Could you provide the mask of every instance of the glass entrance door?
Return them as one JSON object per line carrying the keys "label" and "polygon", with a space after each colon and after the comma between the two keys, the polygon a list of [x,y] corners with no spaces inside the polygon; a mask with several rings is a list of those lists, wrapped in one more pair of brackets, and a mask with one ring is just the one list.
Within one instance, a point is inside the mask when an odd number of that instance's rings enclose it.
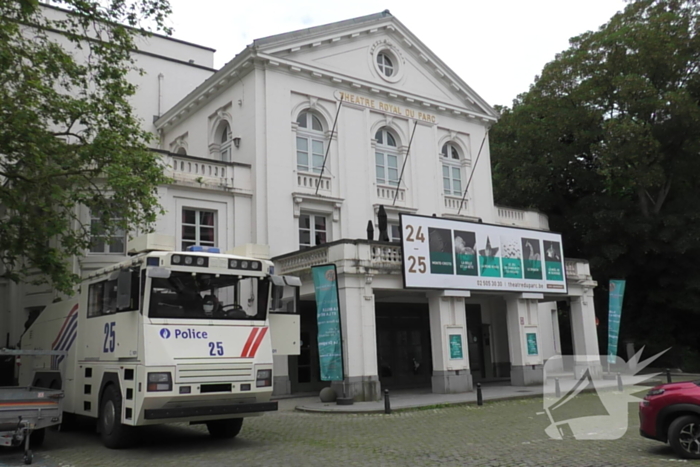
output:
{"label": "glass entrance door", "polygon": [[481,306],[477,304],[466,304],[467,333],[469,360],[472,378],[474,382],[482,380],[486,377],[484,361],[484,335],[481,314]]}
{"label": "glass entrance door", "polygon": [[309,392],[316,392],[325,387],[330,386],[330,382],[320,381],[320,374],[317,339],[316,303],[309,301],[300,301],[300,356],[289,356],[289,375],[292,393]]}
{"label": "glass entrance door", "polygon": [[377,330],[377,347],[379,379],[383,388],[404,388],[429,386],[432,373],[432,359],[430,347],[429,318],[427,305],[415,304],[397,304],[377,303],[376,308]]}

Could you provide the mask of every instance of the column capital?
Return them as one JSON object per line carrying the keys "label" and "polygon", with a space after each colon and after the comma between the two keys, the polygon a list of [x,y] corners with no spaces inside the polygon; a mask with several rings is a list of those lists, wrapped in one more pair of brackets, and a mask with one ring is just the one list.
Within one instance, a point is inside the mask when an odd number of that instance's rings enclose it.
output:
{"label": "column capital", "polygon": [[521,293],[516,295],[518,299],[529,300],[543,300],[544,298],[544,294],[540,293],[530,293],[524,292],[526,293]]}
{"label": "column capital", "polygon": [[428,296],[443,297],[470,298],[472,293],[468,290],[455,290],[447,289],[445,290],[438,290],[427,292]]}

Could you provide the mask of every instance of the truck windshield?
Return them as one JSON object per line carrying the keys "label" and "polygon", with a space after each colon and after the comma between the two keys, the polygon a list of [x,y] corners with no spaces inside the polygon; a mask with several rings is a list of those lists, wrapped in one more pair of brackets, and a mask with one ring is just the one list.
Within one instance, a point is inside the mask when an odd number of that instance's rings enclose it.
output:
{"label": "truck windshield", "polygon": [[268,278],[243,277],[234,275],[182,272],[173,271],[169,278],[152,278],[149,311],[149,318],[185,319],[265,320],[270,282]]}

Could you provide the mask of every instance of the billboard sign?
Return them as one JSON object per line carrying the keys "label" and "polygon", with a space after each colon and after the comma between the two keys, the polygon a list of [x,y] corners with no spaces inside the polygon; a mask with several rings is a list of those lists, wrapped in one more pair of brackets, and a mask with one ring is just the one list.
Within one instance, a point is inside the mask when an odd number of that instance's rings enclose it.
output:
{"label": "billboard sign", "polygon": [[567,289],[561,235],[556,233],[431,217],[402,214],[401,219],[403,274],[405,288],[421,288],[529,292],[555,294],[567,294]]}

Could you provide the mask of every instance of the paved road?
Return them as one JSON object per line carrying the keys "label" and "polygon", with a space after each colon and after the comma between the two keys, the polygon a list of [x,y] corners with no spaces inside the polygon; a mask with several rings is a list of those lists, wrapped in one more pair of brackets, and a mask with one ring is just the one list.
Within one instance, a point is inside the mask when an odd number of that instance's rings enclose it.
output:
{"label": "paved road", "polygon": [[[195,466],[199,467],[231,465],[264,466],[416,466],[439,465],[482,466],[567,466],[574,467],[597,466],[657,466],[680,462],[666,445],[639,437],[636,405],[630,404],[629,429],[622,439],[611,441],[578,441],[570,437],[563,440],[550,440],[544,432],[550,421],[543,412],[541,398],[486,403],[483,407],[467,406],[422,409],[391,414],[351,415],[298,413],[292,410],[298,400],[282,400],[280,412],[246,420],[239,438],[232,441],[212,441],[203,426],[170,425],[141,429],[138,446],[128,450],[116,451],[101,447],[99,436],[87,427],[71,433],[49,432],[44,447],[35,457],[35,465],[42,467],[151,466]],[[21,466],[21,451],[0,448],[0,466]],[[578,396],[584,411],[595,412],[598,402],[593,394]]]}

